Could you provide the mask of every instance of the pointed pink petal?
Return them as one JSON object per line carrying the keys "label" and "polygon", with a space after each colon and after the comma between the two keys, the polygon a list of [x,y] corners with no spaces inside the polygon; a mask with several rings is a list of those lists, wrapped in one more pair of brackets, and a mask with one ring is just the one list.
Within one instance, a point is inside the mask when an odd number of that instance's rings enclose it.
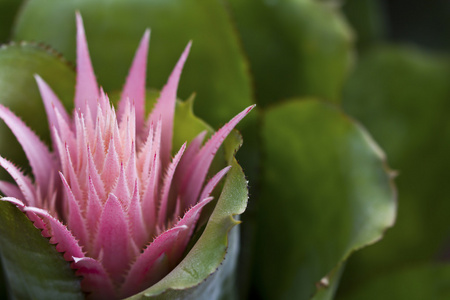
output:
{"label": "pointed pink petal", "polygon": [[67,162],[68,172],[70,174],[65,174],[69,176],[68,177],[71,189],[74,194],[75,198],[81,200],[79,201],[84,200],[83,195],[77,175],[77,173],[75,170],[74,164],[73,164],[70,156],[70,152],[67,145],[66,144],[66,149],[65,158]]}
{"label": "pointed pink petal", "polygon": [[118,298],[114,291],[114,287],[110,278],[100,262],[92,258],[88,257],[84,257],[80,258],[76,257],[73,257],[74,261],[73,266],[77,269],[76,274],[78,276],[82,276],[81,287],[84,292],[88,294],[86,299],[99,299],[103,300],[116,299]]}
{"label": "pointed pink petal", "polygon": [[128,76],[122,93],[118,111],[119,121],[123,117],[125,102],[128,97],[131,102],[134,102],[136,109],[136,128],[141,131],[144,124],[145,106],[145,98],[146,76],[148,49],[150,34],[150,30],[147,29],[142,38],[140,44],[136,53]]}
{"label": "pointed pink petal", "polygon": [[[100,219],[102,211],[102,203],[98,195],[92,179],[89,176],[89,184],[88,201],[86,215],[86,219],[89,230],[89,235],[90,233],[91,241],[97,235],[98,223]],[[94,249],[88,249],[88,251],[92,251]]]}
{"label": "pointed pink petal", "polygon": [[116,186],[115,187],[113,191],[113,193],[119,200],[124,208],[124,209],[128,208],[130,200],[130,192],[128,188],[128,185],[125,173],[125,169],[123,164],[122,162],[119,175]]}
{"label": "pointed pink petal", "polygon": [[6,201],[11,203],[15,205],[20,209],[23,210],[25,208],[25,204],[20,200],[15,198],[16,197],[2,197],[1,196],[0,201]]}
{"label": "pointed pink petal", "polygon": [[0,166],[4,168],[10,175],[14,180],[22,193],[25,199],[25,204],[31,206],[36,206],[35,190],[32,184],[30,179],[26,176],[15,166],[10,162],[0,156]]}
{"label": "pointed pink petal", "polygon": [[106,194],[103,182],[101,178],[100,174],[97,169],[95,164],[94,159],[91,153],[90,148],[88,148],[88,173],[90,177],[89,181],[90,180],[95,188],[96,193],[97,193],[99,198],[102,199],[106,199]]}
{"label": "pointed pink petal", "polygon": [[[186,143],[182,145],[182,146],[178,152],[175,156],[172,162],[169,166],[163,183],[162,196],[159,208],[158,215],[158,223],[160,227],[164,226],[167,220],[167,211],[170,205],[169,200],[169,194],[172,183],[173,177],[178,164],[184,152],[186,147]],[[171,203],[174,205],[176,203]]]}
{"label": "pointed pink petal", "polygon": [[102,171],[104,166],[103,165],[105,158],[105,146],[103,138],[102,129],[103,125],[101,119],[102,121],[102,116],[101,111],[99,111],[99,115],[97,119],[96,128],[95,133],[96,131],[96,139],[94,157],[94,161],[97,169],[100,173]]}
{"label": "pointed pink petal", "polygon": [[77,80],[75,94],[75,109],[80,109],[84,114],[86,105],[89,105],[93,118],[96,119],[97,101],[100,95],[99,94],[98,85],[95,76],[90,58],[82,19],[80,14],[76,13],[77,35]]}
{"label": "pointed pink petal", "polygon": [[204,139],[207,133],[206,129],[205,131],[200,132],[191,142],[187,148],[183,160],[192,161],[192,160],[200,150],[201,147]]}
{"label": "pointed pink petal", "polygon": [[178,238],[176,244],[173,249],[173,258],[177,260],[180,259],[183,253],[191,238],[193,232],[195,228],[201,212],[204,206],[212,201],[213,197],[208,197],[199,202],[189,210],[185,214],[181,220],[176,223],[175,227],[182,226],[186,226],[188,229],[180,233]]}
{"label": "pointed pink petal", "polygon": [[53,137],[54,148],[54,152],[58,155],[59,159],[60,166],[60,170],[62,170],[64,174],[68,174],[68,162],[66,156],[66,150],[62,141],[59,135],[55,126],[52,127],[53,133],[52,137]]}
{"label": "pointed pink petal", "polygon": [[[145,143],[138,156],[138,161],[137,166],[141,169],[137,169],[140,171],[142,183],[144,183],[144,189],[150,175],[150,171],[152,167],[152,163],[155,157],[158,162],[160,158],[162,125],[161,119],[159,119],[156,125],[156,129],[155,130],[153,124],[154,123],[150,124],[150,128],[148,136]],[[157,175],[159,178],[159,171]]]}
{"label": "pointed pink petal", "polygon": [[85,246],[85,249],[87,249],[88,236],[85,221],[81,214],[81,210],[79,200],[77,201],[72,191],[63,174],[59,173],[64,186],[69,209],[67,222],[70,230],[79,241],[81,246]]}
{"label": "pointed pink petal", "polygon": [[170,161],[172,147],[173,127],[175,105],[176,101],[178,84],[183,67],[189,53],[191,46],[191,42],[189,42],[171,74],[166,85],[162,89],[160,96],[150,116],[150,122],[156,122],[160,117],[162,120],[162,135],[163,139],[161,142],[161,158],[163,169]]}
{"label": "pointed pink petal", "polygon": [[100,254],[101,250],[103,254],[101,261],[106,270],[111,276],[114,283],[118,283],[122,281],[125,272],[128,267],[129,262],[132,256],[130,245],[129,230],[125,213],[118,199],[112,194],[110,194],[106,202],[100,219],[95,248],[95,252]]}
{"label": "pointed pink petal", "polygon": [[64,107],[56,95],[53,91],[48,85],[38,74],[34,76],[38,86],[45,108],[48,119],[50,130],[53,124],[59,129],[58,123],[55,112],[55,109],[59,111],[61,115],[66,122],[66,123],[70,123],[70,119]]}
{"label": "pointed pink petal", "polygon": [[127,99],[126,103],[124,115],[123,115],[119,125],[120,137],[123,147],[123,162],[127,164],[130,153],[132,150],[130,146],[133,140],[134,141],[136,136],[135,131],[136,131],[135,126],[136,126],[135,122],[135,112],[134,105],[131,105]]}
{"label": "pointed pink petal", "polygon": [[113,137],[110,140],[108,152],[105,160],[104,167],[102,173],[102,178],[104,183],[105,189],[107,193],[111,192],[111,191],[115,184],[120,171],[120,164],[118,154],[115,148]]}
{"label": "pointed pink petal", "polygon": [[[57,143],[56,139],[59,137],[59,139],[63,145],[68,145],[68,146],[71,151],[70,154],[73,162],[76,158],[76,143],[75,136],[69,124],[65,122],[65,121],[59,111],[55,109],[55,114],[58,122],[59,130],[56,130],[57,134],[53,136],[54,138],[54,142]],[[63,148],[65,151],[65,146]]]}
{"label": "pointed pink petal", "polygon": [[186,207],[190,207],[196,203],[202,186],[211,163],[217,151],[225,139],[234,127],[253,109],[254,105],[247,108],[237,115],[214,134],[207,142],[200,151],[194,160],[191,170],[187,172],[181,187],[181,192],[184,196]]}
{"label": "pointed pink petal", "polygon": [[87,149],[87,145],[88,145],[86,128],[84,118],[82,114],[76,114],[75,119],[76,137],[77,151],[76,149],[77,157],[76,162],[74,166],[76,171],[77,176],[79,185],[82,191],[87,184],[86,170],[88,157]]}
{"label": "pointed pink petal", "polygon": [[175,179],[173,179],[177,182],[181,182],[184,177],[184,176],[189,169],[193,162],[195,157],[198,153],[199,152],[202,145],[204,139],[207,133],[206,129],[205,131],[203,131],[199,134],[191,141],[181,159],[179,165],[175,174]]}
{"label": "pointed pink petal", "polygon": [[154,157],[153,165],[148,182],[144,184],[145,190],[142,199],[142,210],[144,218],[145,223],[147,227],[148,233],[149,235],[153,234],[156,226],[156,206],[158,186],[159,176],[156,175],[159,174],[160,165],[156,153]]}
{"label": "pointed pink petal", "polygon": [[21,145],[30,163],[37,184],[40,188],[44,196],[47,195],[49,183],[49,173],[55,170],[55,164],[52,155],[45,144],[39,139],[35,133],[31,130],[16,116],[8,109],[2,105],[0,105],[0,118],[4,120],[4,121],[14,134]]}
{"label": "pointed pink petal", "polygon": [[214,189],[218,183],[227,173],[230,170],[231,166],[227,166],[216,174],[214,177],[210,179],[204,188],[199,198],[200,199],[204,199],[210,196],[211,193]]}
{"label": "pointed pink petal", "polygon": [[139,198],[139,194],[138,185],[136,179],[133,195],[131,199],[130,204],[128,211],[128,216],[131,232],[135,241],[136,245],[140,248],[144,246],[147,241],[149,236],[145,226],[142,212],[141,203]]}
{"label": "pointed pink petal", "polygon": [[72,261],[74,257],[84,257],[84,254],[78,242],[69,230],[58,220],[53,217],[45,210],[33,207],[25,207],[24,211],[28,212],[32,212],[39,216],[48,221],[51,227],[51,237],[50,241],[52,244],[56,244],[56,248],[58,252],[64,253],[64,257],[66,261]]}
{"label": "pointed pink petal", "polygon": [[[165,273],[155,274],[153,266],[157,260],[162,254],[167,253],[170,262],[170,254],[173,250],[173,246],[176,242],[179,234],[187,229],[186,226],[178,226],[164,232],[160,235],[145,249],[143,253],[139,255],[137,259],[133,264],[127,275],[124,283],[122,287],[122,293],[124,296],[128,296],[140,291],[151,285],[166,275]],[[178,262],[172,262],[173,264]]]}
{"label": "pointed pink petal", "polygon": [[132,141],[131,144],[131,151],[129,157],[128,164],[126,170],[126,176],[128,180],[129,191],[133,189],[134,183],[138,177],[137,174],[136,160],[135,145],[134,141]]}
{"label": "pointed pink petal", "polygon": [[19,199],[24,198],[24,197],[17,185],[11,183],[6,181],[0,180],[0,190],[5,196],[10,197],[17,198]]}

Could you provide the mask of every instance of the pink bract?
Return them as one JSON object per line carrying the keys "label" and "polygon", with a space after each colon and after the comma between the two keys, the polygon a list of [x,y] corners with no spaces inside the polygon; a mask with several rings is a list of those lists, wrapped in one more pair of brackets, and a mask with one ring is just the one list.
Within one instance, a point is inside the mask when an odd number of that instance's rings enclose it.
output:
{"label": "pink bract", "polygon": [[178,264],[192,235],[203,207],[212,200],[211,193],[218,182],[225,176],[230,167],[222,170],[205,184],[207,173],[218,148],[233,128],[253,107],[247,108],[219,130],[203,145],[204,131],[188,145],[183,145],[171,160],[174,115],[177,88],[182,69],[190,49],[190,42],[181,56],[150,115],[145,117],[145,90],[147,57],[150,32],[146,30],[137,51],[124,87],[116,113],[107,96],[98,86],[91,63],[81,17],[77,13],[77,79],[74,111],[71,117],[48,85],[36,74],[36,79],[45,107],[52,136],[53,152],[16,116],[7,108],[0,105],[0,116],[13,132],[23,148],[31,166],[35,182],[8,161],[0,156],[0,164],[14,178],[16,185],[0,180],[0,189],[6,196],[2,200],[11,202],[21,209],[56,247],[82,278],[82,289],[93,299],[115,299],[132,295],[150,286],[161,279]]}

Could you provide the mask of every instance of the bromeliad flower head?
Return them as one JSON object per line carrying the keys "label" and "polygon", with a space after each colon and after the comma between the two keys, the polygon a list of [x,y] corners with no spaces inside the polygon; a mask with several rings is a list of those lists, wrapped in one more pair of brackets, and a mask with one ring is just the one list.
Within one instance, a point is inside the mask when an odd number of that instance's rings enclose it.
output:
{"label": "bromeliad flower head", "polygon": [[206,132],[200,133],[187,147],[185,143],[171,160],[174,114],[178,81],[190,48],[190,42],[182,54],[150,115],[145,119],[145,84],[149,31],[145,32],[136,54],[122,93],[116,114],[106,94],[98,87],[91,64],[81,17],[77,14],[77,80],[75,96],[75,109],[72,116],[67,113],[57,97],[43,79],[36,75],[36,79],[45,107],[52,135],[53,154],[21,120],[5,107],[0,105],[0,116],[13,132],[23,148],[32,168],[34,182],[10,162],[0,156],[0,164],[13,178],[16,184],[0,181],[0,189],[6,196],[2,200],[11,202],[18,206],[51,241],[83,278],[82,287],[90,298],[114,299],[132,295],[150,286],[162,278],[179,263],[196,226],[202,208],[212,200],[211,192],[228,171],[228,167],[220,171],[205,184],[208,169],[220,145],[233,128],[253,107],[248,108],[239,114],[217,132],[202,146]]}

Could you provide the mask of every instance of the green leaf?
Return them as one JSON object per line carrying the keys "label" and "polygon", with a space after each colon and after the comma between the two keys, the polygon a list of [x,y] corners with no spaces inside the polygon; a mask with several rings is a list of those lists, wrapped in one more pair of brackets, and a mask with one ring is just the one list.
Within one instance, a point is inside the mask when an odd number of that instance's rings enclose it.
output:
{"label": "green leaf", "polygon": [[387,228],[393,225],[396,211],[395,193],[384,155],[366,131],[333,106],[319,101],[305,99],[290,101],[267,110],[263,115],[262,132],[264,165],[261,196],[258,209],[258,230],[255,272],[259,292],[263,299],[309,299],[315,292],[315,285],[333,269],[354,251],[380,239]]}
{"label": "green leaf", "polygon": [[247,73],[247,67],[232,26],[225,9],[220,1],[198,0],[193,1],[175,0],[166,1],[154,0],[101,0],[97,1],[85,0],[31,0],[23,7],[16,23],[14,40],[33,40],[47,43],[62,53],[72,62],[75,57],[75,9],[79,10],[83,17],[93,65],[99,82],[107,91],[121,89],[140,39],[146,28],[151,28],[152,34],[150,50],[147,86],[162,88],[182,51],[189,41],[193,41],[192,50],[183,72],[178,96],[185,100],[193,91],[198,94],[194,109],[200,117],[215,127],[223,124],[243,108],[252,104],[250,80]]}
{"label": "green leaf", "polygon": [[330,300],[334,299],[343,271],[344,273],[345,266],[341,265],[332,270],[331,272],[318,283],[316,285],[317,291],[312,300]]}
{"label": "green leaf", "polygon": [[[73,102],[75,75],[71,67],[54,52],[49,49],[35,44],[25,43],[5,45],[0,48],[0,103],[8,107],[16,114],[44,140],[48,142],[50,141],[49,129],[44,107],[34,78],[34,74],[38,74],[53,88],[55,92],[68,107]],[[21,166],[28,166],[28,162],[22,149],[8,127],[1,121],[0,128],[0,155],[8,159]],[[9,175],[2,169],[0,177],[5,178]]]}
{"label": "green leaf", "polygon": [[277,1],[253,0],[229,0],[234,18],[250,63],[255,82],[258,104],[265,105],[284,98],[298,96],[314,96],[335,102],[339,101],[343,84],[347,74],[352,52],[352,37],[351,32],[337,9],[315,0],[281,0]]}
{"label": "green leaf", "polygon": [[344,298],[347,300],[356,300],[360,299],[371,300],[381,299],[392,300],[403,300],[401,299],[416,300],[431,299],[442,300],[450,298],[450,267],[448,264],[440,265],[434,265],[430,264],[405,268],[401,270],[393,272],[392,271],[365,284],[358,285],[356,290]]}
{"label": "green leaf", "polygon": [[450,128],[448,124],[448,113],[450,109],[450,87],[448,83],[450,76],[450,60],[446,57],[439,57],[406,47],[380,47],[362,56],[358,66],[350,78],[344,92],[344,107],[350,114],[355,116],[367,127],[389,156],[391,165],[400,172],[396,181],[398,185],[400,209],[396,225],[380,243],[357,254],[348,264],[348,278],[351,282],[356,274],[366,277],[390,270],[396,266],[403,266],[408,263],[426,261],[437,256],[448,239],[448,229],[450,224],[448,214],[450,210],[448,176],[450,165],[448,154],[450,147]]}
{"label": "green leaf", "polygon": [[10,203],[4,201],[0,201],[0,252],[4,269],[10,288],[10,293],[17,299],[85,299],[80,287],[79,278],[75,276],[75,272],[70,267],[70,263],[66,262],[61,254],[56,250],[55,246],[50,244],[48,239],[43,237],[41,233],[21,211]]}
{"label": "green leaf", "polygon": [[358,47],[358,49],[363,50],[370,49],[371,46],[380,42],[385,37],[386,25],[384,24],[385,17],[381,2],[374,0],[346,0],[342,8],[344,13],[355,32],[355,36]]}
{"label": "green leaf", "polygon": [[[239,230],[233,227],[239,223],[233,216],[243,214],[247,205],[248,193],[246,180],[242,170],[234,158],[234,154],[242,142],[240,136],[234,130],[226,140],[223,148],[226,160],[232,167],[227,176],[222,191],[212,214],[203,233],[195,244],[178,266],[159,282],[145,291],[131,297],[128,299],[203,299],[207,300],[214,299],[236,299],[235,274],[239,249]],[[208,129],[203,123],[192,114],[192,101],[178,103],[176,112],[175,131],[182,126],[192,125],[197,126],[202,130]],[[194,132],[187,134],[185,138],[189,139],[195,136]],[[178,138],[175,136],[175,144]]]}

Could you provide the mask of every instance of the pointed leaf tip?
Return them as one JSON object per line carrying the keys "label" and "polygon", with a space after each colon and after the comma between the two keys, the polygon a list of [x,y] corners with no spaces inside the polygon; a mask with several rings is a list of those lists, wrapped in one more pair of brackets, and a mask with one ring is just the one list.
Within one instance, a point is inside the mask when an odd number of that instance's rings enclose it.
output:
{"label": "pointed leaf tip", "polygon": [[150,29],[146,29],[136,52],[128,75],[120,98],[118,115],[120,120],[123,116],[125,112],[126,103],[128,98],[135,104],[136,124],[136,128],[142,128],[144,123],[145,113],[145,97],[146,79],[147,61],[150,36]]}
{"label": "pointed leaf tip", "polygon": [[86,110],[86,105],[88,105],[92,115],[94,121],[96,117],[97,101],[99,97],[99,91],[98,86],[92,65],[89,53],[83,22],[81,15],[77,11],[76,16],[77,38],[77,78],[75,94],[75,107],[85,114]]}

